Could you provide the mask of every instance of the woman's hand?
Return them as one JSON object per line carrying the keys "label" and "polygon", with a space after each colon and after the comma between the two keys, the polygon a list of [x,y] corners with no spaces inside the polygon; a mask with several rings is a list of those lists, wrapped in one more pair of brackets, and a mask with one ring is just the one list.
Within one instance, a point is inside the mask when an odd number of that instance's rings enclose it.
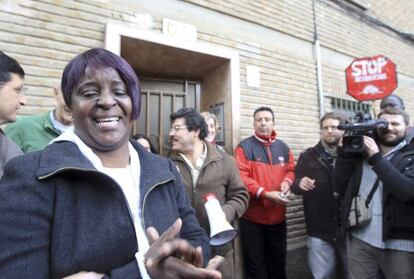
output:
{"label": "woman's hand", "polygon": [[182,223],[181,219],[178,219],[173,225],[160,236],[156,230],[150,226],[147,230],[148,239],[151,245],[145,256],[145,265],[150,276],[154,279],[170,279],[177,278],[200,279],[205,278],[210,279],[221,279],[221,274],[216,270],[224,259],[218,255],[209,261],[207,268],[202,268],[203,256],[201,247],[194,248],[190,243],[182,239],[175,239],[181,229]]}

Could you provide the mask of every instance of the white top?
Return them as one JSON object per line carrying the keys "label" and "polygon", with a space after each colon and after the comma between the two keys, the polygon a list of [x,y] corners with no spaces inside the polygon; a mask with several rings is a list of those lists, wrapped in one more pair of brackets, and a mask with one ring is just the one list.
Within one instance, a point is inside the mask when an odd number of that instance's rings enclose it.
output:
{"label": "white top", "polygon": [[54,113],[55,110],[51,110],[53,111],[50,111],[50,117],[52,124],[55,129],[61,133],[63,133],[68,130],[73,130],[73,125],[66,125],[60,122],[55,118]]}
{"label": "white top", "polygon": [[195,166],[194,166],[188,157],[182,153],[179,153],[179,155],[183,158],[190,168],[192,179],[193,184],[193,188],[195,188],[197,181],[201,171],[201,169],[207,156],[207,147],[205,143],[203,141],[203,153],[196,159]]}

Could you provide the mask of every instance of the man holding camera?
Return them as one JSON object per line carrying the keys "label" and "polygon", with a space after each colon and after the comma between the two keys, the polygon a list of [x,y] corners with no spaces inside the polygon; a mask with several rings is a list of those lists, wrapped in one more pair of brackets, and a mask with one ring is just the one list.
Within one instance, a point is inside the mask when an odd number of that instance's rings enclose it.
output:
{"label": "man holding camera", "polygon": [[[414,146],[406,143],[405,139],[409,118],[406,112],[400,109],[389,107],[380,112],[378,119],[388,121],[388,127],[383,129],[376,129],[377,140],[367,136],[363,136],[363,155],[340,151],[334,170],[334,183],[336,191],[342,195],[342,210],[341,214],[343,230],[348,229],[347,248],[351,278],[379,278],[381,273],[387,278],[414,278]],[[361,203],[367,205],[372,214],[365,214],[367,210],[357,203],[358,199],[365,202]],[[361,218],[368,215],[372,217]]]}
{"label": "man holding camera", "polygon": [[[338,215],[339,211],[337,201],[334,196],[333,181],[332,179],[333,169],[337,155],[337,147],[343,135],[343,131],[339,130],[338,126],[344,123],[344,119],[339,115],[330,111],[324,115],[320,121],[320,139],[319,143],[303,152],[300,157],[296,166],[295,173],[296,179],[291,188],[293,193],[303,196],[303,200],[308,238],[308,264],[314,278],[319,279],[326,279],[335,278],[335,274],[341,274],[341,278],[347,278],[346,272],[347,268],[345,246],[344,240],[338,237],[339,228]],[[337,262],[339,264],[341,272],[336,272]]]}

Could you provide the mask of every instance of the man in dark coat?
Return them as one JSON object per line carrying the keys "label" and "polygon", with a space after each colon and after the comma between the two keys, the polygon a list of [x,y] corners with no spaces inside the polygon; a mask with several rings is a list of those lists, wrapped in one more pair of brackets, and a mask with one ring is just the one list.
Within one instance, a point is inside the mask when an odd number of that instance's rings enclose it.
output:
{"label": "man in dark coat", "polygon": [[342,131],[338,129],[338,125],[343,123],[342,117],[338,114],[330,112],[325,114],[320,121],[320,139],[319,143],[303,152],[298,161],[295,171],[296,179],[292,186],[292,192],[299,195],[303,195],[303,199],[308,237],[308,264],[314,278],[335,278],[337,263],[341,263],[339,266],[345,267],[340,270],[346,278],[346,255],[343,241],[338,236],[339,227],[338,220],[338,206],[334,194],[332,177],[333,169],[336,158],[336,154],[337,147],[343,135]]}

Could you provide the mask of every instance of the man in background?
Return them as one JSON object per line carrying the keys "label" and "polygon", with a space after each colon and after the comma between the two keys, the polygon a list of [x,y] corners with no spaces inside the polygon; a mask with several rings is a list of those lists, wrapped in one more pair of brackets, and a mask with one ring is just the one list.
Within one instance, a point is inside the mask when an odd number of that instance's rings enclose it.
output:
{"label": "man in background", "polygon": [[[220,151],[212,144],[205,139],[208,132],[207,125],[202,115],[192,108],[182,108],[171,115],[172,127],[170,131],[170,136],[172,151],[170,158],[176,163],[190,198],[192,205],[196,211],[196,215],[202,227],[210,234],[210,226],[208,217],[204,205],[204,196],[208,193],[214,193],[218,200],[225,214],[227,221],[231,223],[240,218],[247,208],[249,197],[248,193],[241,179],[236,165],[232,157],[225,153]],[[236,271],[234,267],[234,254],[233,243],[231,242],[224,245],[212,247],[212,254],[223,256],[225,260],[219,269],[224,279],[232,279],[236,278]]]}
{"label": "man in background", "polygon": [[18,117],[16,122],[11,124],[6,127],[5,132],[25,153],[36,151],[43,149],[49,142],[57,137],[65,131],[72,128],[72,118],[70,110],[65,104],[62,93],[56,86],[54,89],[54,95],[56,99],[56,108],[41,115],[27,115]]}
{"label": "man in background", "polygon": [[293,154],[289,147],[282,141],[276,138],[274,114],[270,107],[259,107],[253,114],[254,121],[253,126],[256,134],[240,142],[235,151],[235,156],[242,179],[247,188],[250,195],[249,207],[240,222],[241,237],[247,278],[270,279],[286,278],[285,266],[287,245],[286,232],[286,206],[288,202],[287,196],[290,191],[290,187],[294,181],[294,170],[295,166]]}
{"label": "man in background", "polygon": [[[332,176],[337,154],[337,147],[343,135],[343,131],[339,130],[338,126],[344,123],[343,117],[333,112],[328,112],[320,119],[320,141],[314,146],[308,149],[301,154],[297,163],[295,171],[295,175],[296,179],[292,186],[292,192],[303,196],[303,200],[308,240],[308,264],[314,279],[331,279],[336,278],[336,274],[340,274],[340,278],[347,278],[347,268],[345,242],[343,238],[339,236],[339,209],[337,201],[334,195],[334,188]],[[341,266],[339,273],[335,271]]]}
{"label": "man in background", "polygon": [[[414,146],[406,143],[406,132],[409,121],[409,116],[405,111],[395,107],[389,107],[383,109],[378,116],[378,120],[384,120],[388,122],[388,128],[376,130],[378,136],[376,140],[367,136],[363,136],[363,143],[364,155],[344,152],[340,147],[334,171],[334,180],[335,190],[342,196],[341,217],[341,227],[343,231],[348,230],[347,247],[350,274],[351,278],[381,278],[381,273],[387,278],[414,278],[414,166]],[[348,220],[351,213],[353,198],[358,196],[369,203],[369,209],[372,213],[372,217],[365,223],[358,226],[350,227]]]}
{"label": "man in background", "polygon": [[[402,98],[396,95],[389,95],[381,100],[380,107],[381,111],[382,111],[387,108],[395,108],[403,110],[405,110],[405,107],[404,102]],[[407,128],[407,132],[406,139],[407,143],[414,144],[414,127],[410,126]]]}
{"label": "man in background", "polygon": [[[25,72],[16,60],[8,56],[0,51],[0,125],[16,121],[16,115],[21,106],[25,105],[26,101],[24,95],[25,88],[24,85],[24,80]],[[0,128],[0,178],[2,177],[5,164],[12,158],[17,156],[23,154],[19,147],[7,137]]]}

